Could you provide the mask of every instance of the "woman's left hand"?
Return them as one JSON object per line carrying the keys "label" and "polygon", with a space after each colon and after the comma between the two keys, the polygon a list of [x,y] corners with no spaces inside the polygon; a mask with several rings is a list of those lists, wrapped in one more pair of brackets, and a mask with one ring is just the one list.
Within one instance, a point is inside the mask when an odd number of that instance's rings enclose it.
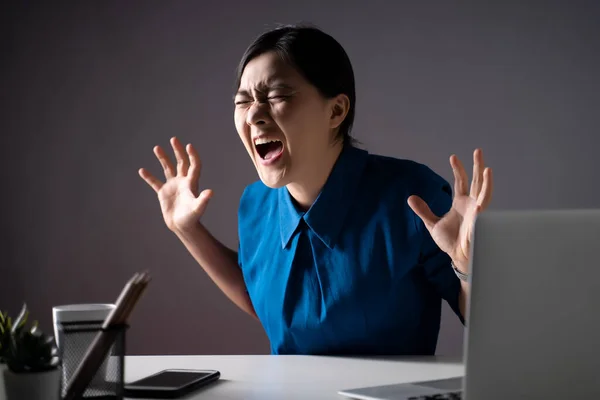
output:
{"label": "woman's left hand", "polygon": [[473,174],[470,190],[468,188],[468,177],[460,160],[454,154],[450,158],[450,163],[452,167],[455,179],[454,186],[454,195],[452,207],[443,217],[439,217],[432,213],[428,205],[418,196],[410,196],[408,202],[413,211],[421,218],[432,237],[440,249],[449,255],[458,269],[464,273],[468,272],[471,241],[473,228],[477,215],[487,208],[491,200],[493,187],[492,170],[484,165],[482,150],[476,149],[473,156],[474,161]]}

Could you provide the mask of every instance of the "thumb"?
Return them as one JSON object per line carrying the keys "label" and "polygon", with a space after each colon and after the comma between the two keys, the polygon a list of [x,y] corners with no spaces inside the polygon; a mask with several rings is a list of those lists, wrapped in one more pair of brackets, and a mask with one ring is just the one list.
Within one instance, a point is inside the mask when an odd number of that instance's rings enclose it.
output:
{"label": "thumb", "polygon": [[196,199],[195,201],[194,208],[194,213],[199,216],[202,216],[204,213],[209,201],[213,194],[212,190],[208,189],[202,191]]}
{"label": "thumb", "polygon": [[411,208],[421,219],[424,223],[427,229],[431,231],[436,223],[440,220],[431,210],[425,201],[418,196],[413,195],[408,198],[408,203]]}

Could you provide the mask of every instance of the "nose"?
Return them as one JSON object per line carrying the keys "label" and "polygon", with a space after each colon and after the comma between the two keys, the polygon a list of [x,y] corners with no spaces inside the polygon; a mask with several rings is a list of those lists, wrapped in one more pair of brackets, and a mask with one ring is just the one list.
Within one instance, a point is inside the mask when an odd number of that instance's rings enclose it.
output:
{"label": "nose", "polygon": [[268,113],[267,108],[264,102],[254,101],[247,111],[246,120],[247,125],[264,125],[267,121],[269,117]]}

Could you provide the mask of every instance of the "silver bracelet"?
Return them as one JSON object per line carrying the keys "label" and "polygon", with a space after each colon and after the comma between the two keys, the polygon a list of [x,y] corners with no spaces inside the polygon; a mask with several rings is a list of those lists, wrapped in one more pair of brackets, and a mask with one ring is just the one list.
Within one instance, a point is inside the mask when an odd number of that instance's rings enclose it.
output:
{"label": "silver bracelet", "polygon": [[451,261],[451,265],[454,270],[454,271],[458,278],[465,282],[468,282],[469,276],[469,275],[462,272],[456,267],[453,261]]}

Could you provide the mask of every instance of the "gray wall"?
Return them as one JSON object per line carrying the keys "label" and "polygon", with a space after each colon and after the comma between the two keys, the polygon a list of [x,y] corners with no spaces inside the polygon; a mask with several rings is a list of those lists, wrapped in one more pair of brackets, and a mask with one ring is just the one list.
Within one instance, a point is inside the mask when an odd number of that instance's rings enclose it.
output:
{"label": "gray wall", "polygon": [[[231,93],[235,65],[252,38],[275,23],[311,21],[335,36],[346,48],[355,66],[358,96],[355,136],[372,152],[419,160],[451,180],[448,156],[454,151],[470,166],[473,147],[483,146],[487,160],[495,169],[496,190],[493,209],[576,207],[600,207],[600,190],[596,182],[600,94],[600,7],[595,2],[484,2],[347,2],[223,1],[211,6],[199,1],[145,2],[88,1],[76,2],[3,3],[0,90],[1,173],[0,308],[15,312],[24,300],[44,327],[50,328],[52,304],[113,301],[132,272],[148,268],[155,280],[133,316],[128,350],[132,354],[203,354],[268,353],[268,343],[260,327],[225,298],[163,224],[156,196],[136,174],[139,166],[161,173],[151,149],[156,144],[166,145],[173,134],[198,146],[204,165],[201,185],[216,192],[203,221],[226,245],[236,246],[236,210],[242,188],[258,178],[234,129]],[[460,354],[463,333],[455,317],[445,309],[439,354]]]}

